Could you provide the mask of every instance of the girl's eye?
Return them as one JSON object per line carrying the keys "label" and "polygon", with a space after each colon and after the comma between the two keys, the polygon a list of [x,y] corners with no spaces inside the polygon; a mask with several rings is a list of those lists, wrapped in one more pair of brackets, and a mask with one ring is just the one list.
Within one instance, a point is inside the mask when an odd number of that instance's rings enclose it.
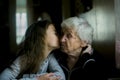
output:
{"label": "girl's eye", "polygon": [[59,35],[58,34],[55,30],[54,33],[55,35]]}

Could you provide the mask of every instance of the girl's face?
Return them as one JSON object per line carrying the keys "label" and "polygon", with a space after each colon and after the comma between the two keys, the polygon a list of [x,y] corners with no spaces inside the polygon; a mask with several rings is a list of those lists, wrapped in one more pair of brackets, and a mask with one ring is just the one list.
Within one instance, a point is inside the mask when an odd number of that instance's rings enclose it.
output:
{"label": "girl's face", "polygon": [[46,42],[48,46],[50,49],[54,49],[59,48],[59,41],[56,30],[54,26],[55,25],[50,24],[48,27],[47,31],[46,32]]}

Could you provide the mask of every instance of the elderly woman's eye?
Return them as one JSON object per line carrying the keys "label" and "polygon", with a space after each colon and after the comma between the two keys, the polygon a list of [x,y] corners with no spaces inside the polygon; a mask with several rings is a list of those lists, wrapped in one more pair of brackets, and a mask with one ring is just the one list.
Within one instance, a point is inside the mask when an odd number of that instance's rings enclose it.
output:
{"label": "elderly woman's eye", "polygon": [[73,37],[72,36],[71,33],[67,33],[69,34],[65,35],[69,38]]}

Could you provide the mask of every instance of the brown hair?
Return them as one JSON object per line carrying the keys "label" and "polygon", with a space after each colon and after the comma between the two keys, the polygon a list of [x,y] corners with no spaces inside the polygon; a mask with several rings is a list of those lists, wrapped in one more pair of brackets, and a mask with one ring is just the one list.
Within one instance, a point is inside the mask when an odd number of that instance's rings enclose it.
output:
{"label": "brown hair", "polygon": [[28,28],[25,34],[25,38],[23,42],[21,43],[20,48],[18,52],[18,55],[22,57],[20,57],[21,61],[20,59],[20,66],[21,64],[20,69],[20,73],[18,77],[19,78],[24,74],[37,73],[38,69],[39,71],[40,65],[43,61],[44,59],[45,43],[45,39],[46,31],[49,25],[52,24],[52,23],[46,20],[42,21],[39,21],[35,23],[34,23],[28,27]]}

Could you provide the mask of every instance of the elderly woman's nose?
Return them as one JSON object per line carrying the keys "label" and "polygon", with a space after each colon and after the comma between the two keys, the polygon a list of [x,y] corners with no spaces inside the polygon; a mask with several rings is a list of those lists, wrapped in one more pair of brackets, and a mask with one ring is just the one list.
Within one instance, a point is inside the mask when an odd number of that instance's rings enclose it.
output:
{"label": "elderly woman's nose", "polygon": [[62,35],[61,42],[65,42],[66,40],[66,36],[64,35],[63,37]]}

